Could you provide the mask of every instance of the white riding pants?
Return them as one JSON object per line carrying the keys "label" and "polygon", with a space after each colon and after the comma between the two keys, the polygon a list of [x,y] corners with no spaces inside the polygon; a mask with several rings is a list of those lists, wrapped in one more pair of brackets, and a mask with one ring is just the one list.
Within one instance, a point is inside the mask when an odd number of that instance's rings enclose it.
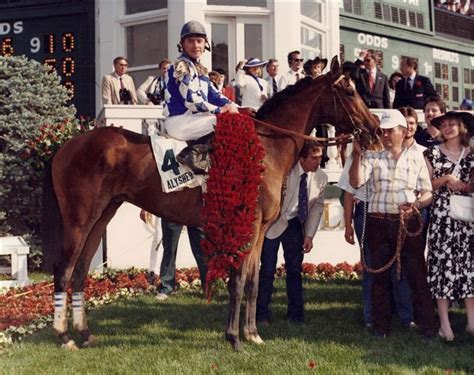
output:
{"label": "white riding pants", "polygon": [[214,128],[216,124],[216,115],[209,113],[196,113],[194,114],[189,110],[182,115],[170,116],[165,119],[165,130],[170,136],[183,141],[195,140],[214,131]]}

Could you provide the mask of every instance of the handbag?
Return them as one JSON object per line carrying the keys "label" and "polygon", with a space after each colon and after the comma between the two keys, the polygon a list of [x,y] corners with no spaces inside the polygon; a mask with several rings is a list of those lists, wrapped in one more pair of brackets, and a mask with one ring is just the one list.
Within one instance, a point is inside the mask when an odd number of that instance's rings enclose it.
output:
{"label": "handbag", "polygon": [[[449,216],[454,219],[463,221],[472,222],[474,221],[474,197],[471,195],[463,196],[465,195],[461,195],[451,194],[449,202]],[[464,155],[464,149],[451,174],[456,175],[459,170],[460,162]]]}

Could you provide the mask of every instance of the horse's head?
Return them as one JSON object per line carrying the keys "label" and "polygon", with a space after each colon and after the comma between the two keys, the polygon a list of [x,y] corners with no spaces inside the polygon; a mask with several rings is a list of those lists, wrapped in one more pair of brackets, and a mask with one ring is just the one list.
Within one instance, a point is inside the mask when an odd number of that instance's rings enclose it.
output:
{"label": "horse's head", "polygon": [[349,77],[343,74],[337,57],[336,55],[331,62],[331,67],[329,72],[316,80],[325,81],[324,93],[316,104],[314,111],[319,114],[316,120],[317,123],[328,123],[334,125],[337,133],[348,133],[352,134],[356,137],[363,148],[367,148],[371,145],[381,143],[378,134],[379,121],[376,116],[372,114],[352,85]]}

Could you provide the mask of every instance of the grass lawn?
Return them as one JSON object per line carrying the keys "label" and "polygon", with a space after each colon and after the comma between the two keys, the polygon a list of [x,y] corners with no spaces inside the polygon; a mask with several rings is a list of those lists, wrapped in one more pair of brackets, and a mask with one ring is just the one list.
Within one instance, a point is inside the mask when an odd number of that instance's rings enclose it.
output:
{"label": "grass lawn", "polygon": [[463,373],[474,374],[474,338],[464,332],[466,321],[462,311],[454,311],[453,318],[456,340],[448,344],[439,340],[425,341],[415,332],[408,332],[394,319],[394,333],[387,339],[373,338],[362,326],[361,286],[355,282],[338,282],[324,283],[309,281],[305,284],[306,324],[296,326],[285,321],[286,299],[284,282],[279,279],[273,303],[274,321],[269,327],[262,327],[259,332],[266,343],[261,346],[246,344],[242,353],[235,353],[223,337],[226,314],[226,298],[224,294],[218,295],[209,306],[197,293],[181,292],[164,302],[159,302],[148,296],[95,309],[90,314],[90,328],[99,340],[98,346],[74,352],[61,350],[51,328],[47,329],[16,344],[0,355],[0,374],[215,374],[300,374],[309,373],[332,374],[445,374]]}

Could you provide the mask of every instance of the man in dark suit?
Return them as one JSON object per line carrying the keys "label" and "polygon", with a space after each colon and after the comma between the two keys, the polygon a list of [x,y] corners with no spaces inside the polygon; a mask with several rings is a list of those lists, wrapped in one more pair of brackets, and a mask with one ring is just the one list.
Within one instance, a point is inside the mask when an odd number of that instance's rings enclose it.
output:
{"label": "man in dark suit", "polygon": [[384,108],[386,109],[391,108],[390,97],[390,92],[388,82],[388,77],[377,68],[376,63],[376,56],[372,53],[366,50],[362,50],[355,64],[360,67],[363,65],[365,69],[360,69],[359,74],[359,78],[355,80],[356,90],[369,108]]}
{"label": "man in dark suit", "polygon": [[418,64],[415,58],[406,57],[401,60],[400,69],[405,79],[400,80],[396,85],[396,90],[393,108],[399,108],[403,106],[409,106],[415,109],[423,109],[424,102],[427,98],[439,95],[434,88],[429,78],[419,75],[417,71]]}

